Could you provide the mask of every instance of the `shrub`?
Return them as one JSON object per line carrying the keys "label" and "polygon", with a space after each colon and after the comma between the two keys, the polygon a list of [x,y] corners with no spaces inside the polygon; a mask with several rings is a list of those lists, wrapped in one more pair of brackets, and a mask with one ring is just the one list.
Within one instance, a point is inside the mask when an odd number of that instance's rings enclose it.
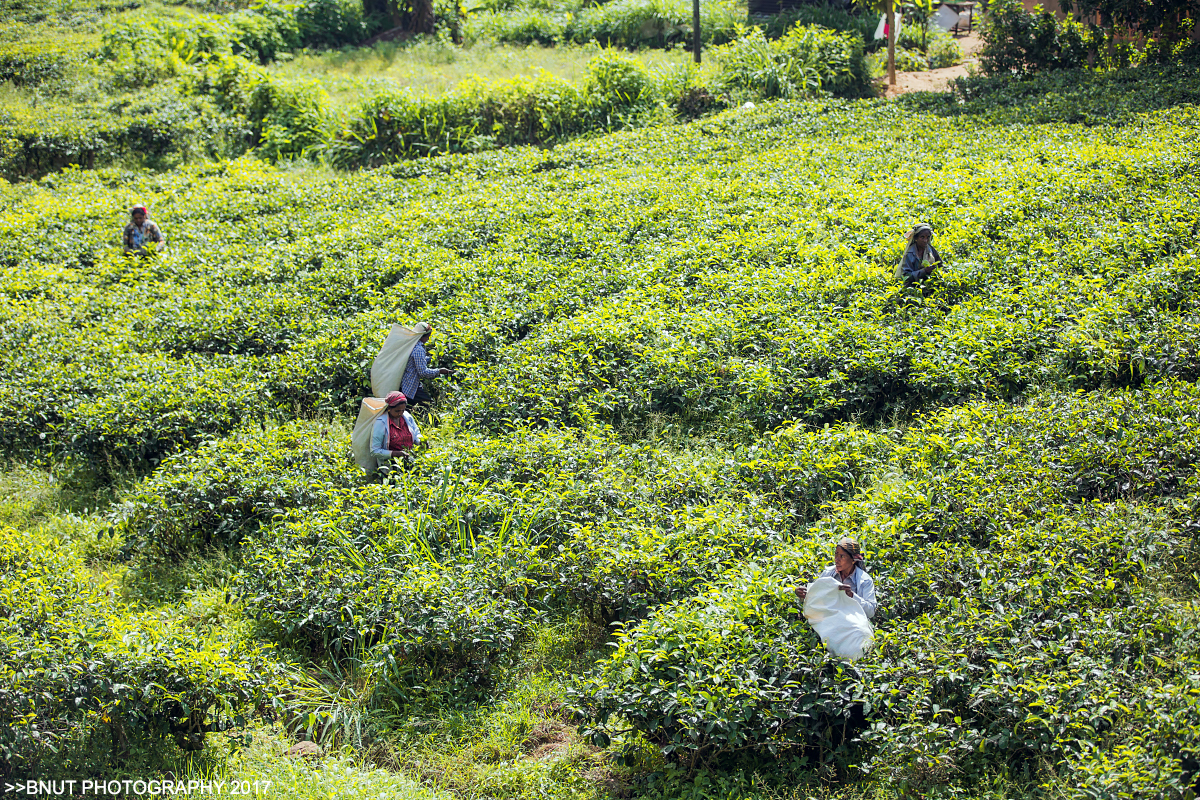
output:
{"label": "shrub", "polygon": [[[582,10],[569,22],[566,36],[581,45],[594,40],[604,46],[632,48],[645,47],[661,47],[692,41],[692,5],[685,0],[615,0]],[[731,41],[740,35],[745,27],[740,10],[735,5],[722,2],[710,2],[701,5],[701,37],[704,44],[715,45]]]}
{"label": "shrub", "polygon": [[301,26],[296,14],[274,4],[266,3],[255,6],[254,10],[240,10],[228,16],[233,54],[245,53],[254,57],[263,65],[276,60],[279,56],[297,49],[303,45]]}
{"label": "shrub", "polygon": [[477,12],[467,15],[464,27],[465,41],[469,43],[484,41],[519,45],[538,44],[549,46],[557,44],[563,40],[567,27],[567,20],[565,16],[534,8],[522,8],[512,11]]}
{"label": "shrub", "polygon": [[659,95],[681,120],[695,119],[725,106],[726,101],[715,88],[709,86],[699,67],[693,63],[687,62],[683,64],[668,67],[660,71],[657,76]]}
{"label": "shrub", "polygon": [[362,4],[351,0],[304,0],[295,12],[300,39],[305,46],[335,48],[347,45],[357,45],[365,40],[374,32],[364,18]]}
{"label": "shrub", "polygon": [[533,79],[518,78],[489,84],[469,80],[449,94],[434,98],[422,98],[409,93],[385,92],[365,102],[329,146],[328,157],[337,166],[377,165],[404,158],[478,150],[501,144],[545,144],[557,142],[589,127],[585,96],[571,84],[545,72]]}
{"label": "shrub", "polygon": [[984,46],[980,53],[981,65],[984,73],[990,75],[1021,74],[1048,70],[1078,68],[1086,65],[1088,53],[1097,50],[1098,32],[1069,18],[1060,22],[1054,15],[1038,7],[1032,12],[1026,12],[1018,0],[1001,0],[991,6],[983,30]]}
{"label": "shrub", "polygon": [[[1158,541],[1165,512],[1188,487],[1200,454],[1181,422],[1200,399],[1192,385],[1170,384],[1132,396],[1049,396],[1022,410],[998,406],[948,411],[909,431],[891,453],[889,477],[851,501],[838,504],[807,534],[750,567],[735,567],[696,598],[660,606],[618,635],[617,647],[575,697],[600,745],[621,723],[629,725],[687,762],[744,747],[806,746],[820,761],[861,762],[896,783],[924,791],[949,770],[982,777],[988,752],[996,748],[1015,770],[1046,757],[1071,761],[1115,727],[1142,694],[1138,654],[1171,648],[1172,613],[1141,587],[1143,563],[1160,560],[1182,541]],[[850,668],[821,657],[812,632],[791,610],[790,586],[824,566],[817,544],[860,529],[869,542],[868,558],[886,600],[877,619],[876,651]],[[1085,680],[1101,663],[1114,670],[1102,687]],[[1045,647],[1017,647],[996,660],[1002,642],[1045,642]],[[870,744],[869,757],[853,753],[858,735]],[[1156,508],[1141,507],[1138,498],[1151,499]]]}
{"label": "shrub", "polygon": [[797,6],[776,15],[761,17],[751,16],[751,22],[761,28],[769,39],[778,39],[785,35],[789,29],[795,26],[816,26],[858,35],[861,39],[864,46],[874,45],[873,35],[877,25],[877,18],[871,13],[855,13],[840,6],[813,4]]}
{"label": "shrub", "polygon": [[960,46],[954,37],[939,32],[939,35],[931,36],[926,54],[931,68],[936,69],[957,65],[963,61],[964,55]]}
{"label": "shrub", "polygon": [[612,50],[607,50],[590,60],[587,66],[588,73],[584,91],[588,103],[596,114],[607,120],[613,118],[623,118],[654,105],[657,100],[656,87],[648,69],[638,60],[620,54]]}
{"label": "shrub", "polygon": [[824,90],[840,96],[861,96],[871,93],[870,84],[861,44],[851,35],[816,27],[793,27],[781,40],[771,42],[757,29],[733,43],[717,49],[714,55],[720,65],[717,80],[724,90],[740,97],[769,98],[813,95]]}
{"label": "shrub", "polygon": [[203,633],[187,626],[180,618],[161,613],[136,614],[116,600],[112,585],[98,585],[84,565],[51,537],[0,528],[0,606],[6,611],[0,625],[0,771],[8,778],[61,778],[92,774],[95,768],[111,770],[128,763],[135,748],[149,748],[153,757],[146,767],[162,769],[172,743],[183,752],[201,749],[207,733],[245,727],[249,714],[269,710],[281,674],[278,665],[264,651],[235,639]]}
{"label": "shrub", "polygon": [[10,82],[17,86],[35,86],[63,78],[72,66],[84,60],[87,51],[71,42],[47,41],[24,41],[20,42],[6,42],[0,46],[0,82]]}
{"label": "shrub", "polygon": [[234,545],[290,509],[314,505],[327,493],[360,482],[358,469],[348,460],[349,441],[344,432],[315,424],[293,423],[259,429],[240,429],[221,441],[208,443],[195,451],[167,458],[155,473],[126,494],[113,515],[129,549],[146,552],[153,557],[177,558],[193,551]]}
{"label": "shrub", "polygon": [[[919,50],[909,50],[898,47],[894,51],[895,69],[901,72],[912,72],[927,71],[931,65],[928,57]],[[872,72],[876,74],[885,74],[887,69],[887,52],[881,49],[870,56]]]}
{"label": "shrub", "polygon": [[272,160],[301,156],[323,146],[329,135],[328,97],[317,84],[292,84],[278,79],[239,56],[224,55],[210,60],[191,86],[191,92],[211,93],[219,105],[241,123],[247,135],[246,146],[257,148],[262,155]]}

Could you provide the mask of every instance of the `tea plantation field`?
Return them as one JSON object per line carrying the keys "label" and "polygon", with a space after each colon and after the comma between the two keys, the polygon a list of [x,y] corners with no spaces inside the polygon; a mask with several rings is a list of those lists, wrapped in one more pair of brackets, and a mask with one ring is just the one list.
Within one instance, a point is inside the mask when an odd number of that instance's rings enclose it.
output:
{"label": "tea plantation field", "polygon": [[[956,96],[767,103],[684,124],[345,173],[253,161],[193,162],[169,172],[72,169],[0,189],[0,485],[0,780],[180,777],[263,782],[268,797],[988,797],[1191,798],[1200,768],[1200,640],[1197,635],[1200,511],[1200,133],[1193,66],[964,85]],[[434,413],[418,417],[431,444],[401,481],[367,481],[349,460],[349,429],[388,324],[431,321],[434,363],[455,370],[432,384]],[[831,562],[834,541],[857,536],[882,594],[874,651],[853,665],[830,657],[798,611],[791,589]],[[890,280],[905,229],[928,220],[946,264],[925,296]],[[164,254],[131,260],[116,247],[126,207],[143,200],[169,240]],[[279,755],[297,738],[318,740],[326,758],[306,762]]]}

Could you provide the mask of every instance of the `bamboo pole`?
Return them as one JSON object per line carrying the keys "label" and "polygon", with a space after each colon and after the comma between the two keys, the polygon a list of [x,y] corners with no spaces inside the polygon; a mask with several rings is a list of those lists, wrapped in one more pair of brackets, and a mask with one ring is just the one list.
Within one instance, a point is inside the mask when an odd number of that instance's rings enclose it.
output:
{"label": "bamboo pole", "polygon": [[700,0],[693,0],[693,47],[694,61],[697,65],[701,63],[701,33],[700,10]]}

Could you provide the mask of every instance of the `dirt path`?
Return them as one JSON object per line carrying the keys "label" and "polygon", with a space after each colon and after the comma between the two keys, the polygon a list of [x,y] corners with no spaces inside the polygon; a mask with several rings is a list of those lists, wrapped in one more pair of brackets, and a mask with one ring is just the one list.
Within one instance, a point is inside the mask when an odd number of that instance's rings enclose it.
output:
{"label": "dirt path", "polygon": [[983,44],[977,31],[957,40],[963,50],[965,57],[964,63],[955,66],[920,72],[898,72],[896,86],[887,86],[885,77],[876,81],[876,85],[885,90],[885,97],[892,97],[909,92],[926,91],[940,92],[946,90],[951,80],[968,74],[968,66],[978,64],[977,53]]}

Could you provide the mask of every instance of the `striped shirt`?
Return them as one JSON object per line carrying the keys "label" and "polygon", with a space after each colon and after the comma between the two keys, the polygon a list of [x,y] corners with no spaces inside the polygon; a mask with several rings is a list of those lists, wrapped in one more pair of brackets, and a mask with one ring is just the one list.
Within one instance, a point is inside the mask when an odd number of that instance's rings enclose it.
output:
{"label": "striped shirt", "polygon": [[402,378],[400,391],[407,397],[410,403],[414,400],[420,387],[420,379],[425,378],[432,378],[440,375],[439,370],[429,367],[429,361],[427,352],[423,344],[419,342],[413,347]]}

